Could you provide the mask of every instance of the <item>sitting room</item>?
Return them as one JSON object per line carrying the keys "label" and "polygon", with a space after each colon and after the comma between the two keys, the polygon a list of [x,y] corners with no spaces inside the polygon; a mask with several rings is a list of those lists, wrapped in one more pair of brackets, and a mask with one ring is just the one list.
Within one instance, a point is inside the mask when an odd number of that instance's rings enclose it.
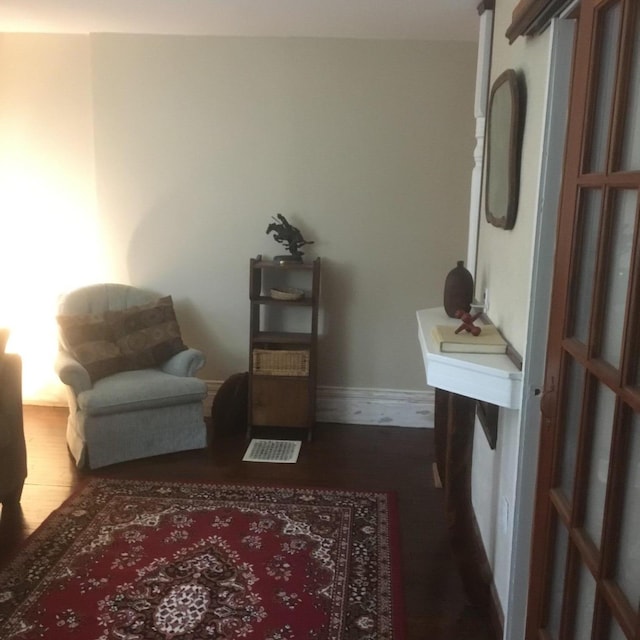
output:
{"label": "sitting room", "polygon": [[[628,157],[631,168],[605,189],[621,188],[626,227],[593,223],[589,260],[580,262],[581,243],[565,230],[580,227],[559,210],[566,144],[570,154],[588,117],[568,118],[570,90],[583,91],[571,104],[581,110],[596,81],[572,67],[574,36],[596,9],[594,0],[440,1],[412,2],[141,0],[137,3],[59,0],[5,0],[0,7],[0,209],[2,216],[0,347],[0,637],[92,638],[96,637],[414,640],[521,640],[555,623],[551,600],[584,625],[611,625],[611,637],[629,637],[638,614],[600,571],[593,543],[572,527],[568,497],[536,484],[538,454],[551,479],[562,463],[586,480],[593,404],[585,399],[578,435],[559,459],[567,391],[568,358],[587,368],[599,340],[588,322],[608,318],[605,269],[611,256],[624,255],[623,283],[610,287],[621,323],[612,341],[628,383],[615,382],[611,361],[588,369],[618,395],[609,404],[612,451],[622,454],[621,425],[637,420],[638,311],[638,237],[637,118],[623,136],[625,101],[640,103],[630,70],[640,59],[636,2],[613,0],[623,56],[604,67],[630,76],[610,85],[612,139],[598,138],[606,158]],[[595,581],[589,608],[575,610],[577,580],[567,576],[568,599],[551,589],[554,522],[565,526],[572,556]],[[445,353],[430,325],[459,326],[474,337],[478,322],[495,325],[492,353]],[[569,263],[582,265],[599,288],[572,295]],[[543,570],[530,572],[531,544],[548,552]],[[621,501],[603,511],[610,545]],[[588,338],[559,335],[575,315]],[[618,488],[626,482],[614,455],[608,479]],[[464,279],[462,302],[451,294],[453,273]]]}

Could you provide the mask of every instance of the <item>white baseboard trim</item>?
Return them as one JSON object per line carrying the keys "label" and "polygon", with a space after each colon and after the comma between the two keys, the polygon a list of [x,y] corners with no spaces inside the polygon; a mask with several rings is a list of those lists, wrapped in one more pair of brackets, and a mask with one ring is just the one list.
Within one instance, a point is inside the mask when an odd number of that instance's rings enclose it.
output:
{"label": "white baseboard trim", "polygon": [[207,388],[207,395],[203,401],[205,409],[205,416],[208,412],[209,416],[210,414],[211,407],[216,394],[220,387],[223,383],[223,381],[206,380]]}
{"label": "white baseboard trim", "polygon": [[[423,391],[359,388],[319,387],[317,394],[316,418],[318,422],[331,423],[424,428],[433,428],[434,406],[435,393],[433,389],[428,388]],[[203,414],[210,417],[213,400],[223,381],[207,380],[207,395],[203,401]],[[64,403],[35,401],[24,403],[47,406],[68,406]]]}
{"label": "white baseboard trim", "polygon": [[[423,391],[357,388],[327,387],[319,387],[317,394],[316,418],[318,422],[368,425],[426,428],[433,428],[434,404],[434,389],[427,389]],[[221,381],[207,381],[208,393],[205,401],[205,415],[209,414],[213,400],[222,383]]]}
{"label": "white baseboard trim", "polygon": [[316,418],[320,422],[331,422],[349,424],[427,428],[433,428],[434,404],[434,390],[428,389],[423,391],[357,388],[322,387],[318,389]]}

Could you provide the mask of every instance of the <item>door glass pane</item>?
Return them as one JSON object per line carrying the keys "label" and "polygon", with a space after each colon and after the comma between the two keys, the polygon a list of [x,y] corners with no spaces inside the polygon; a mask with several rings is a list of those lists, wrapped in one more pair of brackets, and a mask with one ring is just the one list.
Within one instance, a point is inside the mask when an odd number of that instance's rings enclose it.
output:
{"label": "door glass pane", "polygon": [[581,419],[581,408],[583,396],[584,380],[584,369],[573,360],[569,362],[566,380],[566,403],[560,428],[564,427],[564,438],[562,458],[562,467],[560,471],[560,486],[569,502],[572,501],[578,439]]}
{"label": "door glass pane", "polygon": [[581,249],[577,263],[578,268],[575,278],[574,318],[573,335],[583,343],[587,343],[590,318],[597,250],[598,232],[601,212],[602,192],[598,190],[583,191],[583,200],[578,229],[581,235]]}
{"label": "door glass pane", "polygon": [[578,592],[575,619],[574,635],[572,636],[576,640],[586,640],[591,638],[596,589],[596,583],[587,567],[582,564],[579,571]]}
{"label": "door glass pane", "polygon": [[635,38],[631,68],[629,93],[625,118],[621,164],[621,170],[640,170],[640,164],[640,11],[636,10],[636,17]]}
{"label": "door glass pane", "polygon": [[609,462],[616,398],[615,394],[603,385],[599,384],[593,414],[593,435],[587,492],[587,499],[584,526],[594,543],[599,546],[601,536]]}
{"label": "door glass pane", "polygon": [[613,94],[615,85],[617,58],[617,43],[620,26],[621,8],[621,3],[617,2],[608,7],[603,13],[601,22],[602,34],[602,41],[601,54],[598,68],[596,72],[596,83],[594,87],[596,103],[591,136],[591,155],[588,164],[589,172],[604,172],[606,168],[607,154],[608,131],[612,108]]}
{"label": "door glass pane", "polygon": [[621,190],[616,193],[615,204],[613,213],[614,217],[612,232],[612,242],[608,257],[609,262],[608,267],[606,297],[602,341],[601,356],[617,368],[620,364],[620,358],[625,306],[629,276],[637,198],[637,193],[633,190]]}
{"label": "door glass pane", "polygon": [[556,519],[556,542],[553,566],[553,573],[550,586],[549,601],[549,610],[547,628],[553,638],[558,638],[560,627],[562,608],[562,602],[565,578],[565,572],[568,543],[568,533],[564,526]]}
{"label": "door glass pane", "polygon": [[620,539],[619,552],[615,577],[620,587],[634,608],[640,600],[640,509],[637,505],[640,505],[640,414],[635,414],[631,421],[631,443],[628,449],[628,454],[631,462],[627,471]]}

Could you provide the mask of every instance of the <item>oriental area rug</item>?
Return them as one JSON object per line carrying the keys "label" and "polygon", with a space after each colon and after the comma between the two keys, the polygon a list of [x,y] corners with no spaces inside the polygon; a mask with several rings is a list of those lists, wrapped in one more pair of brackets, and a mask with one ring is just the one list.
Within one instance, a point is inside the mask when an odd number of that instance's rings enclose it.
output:
{"label": "oriental area rug", "polygon": [[213,484],[129,481],[95,478],[54,512],[29,539],[20,554],[0,574],[0,639],[46,640],[224,640],[234,638],[265,640],[400,640],[405,637],[397,539],[397,522],[393,493]]}

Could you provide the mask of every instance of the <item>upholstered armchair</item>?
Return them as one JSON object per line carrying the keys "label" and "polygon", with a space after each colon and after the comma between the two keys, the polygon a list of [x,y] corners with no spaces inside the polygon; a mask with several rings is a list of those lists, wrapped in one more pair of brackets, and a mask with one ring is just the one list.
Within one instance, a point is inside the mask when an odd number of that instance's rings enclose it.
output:
{"label": "upholstered armchair", "polygon": [[150,292],[123,284],[99,284],[78,289],[61,297],[58,309],[59,350],[54,369],[67,388],[69,413],[66,436],[69,449],[79,467],[96,468],[128,460],[206,447],[206,434],[202,402],[207,392],[206,383],[194,376],[206,361],[202,352],[187,347],[182,341],[171,298],[161,298]]}

